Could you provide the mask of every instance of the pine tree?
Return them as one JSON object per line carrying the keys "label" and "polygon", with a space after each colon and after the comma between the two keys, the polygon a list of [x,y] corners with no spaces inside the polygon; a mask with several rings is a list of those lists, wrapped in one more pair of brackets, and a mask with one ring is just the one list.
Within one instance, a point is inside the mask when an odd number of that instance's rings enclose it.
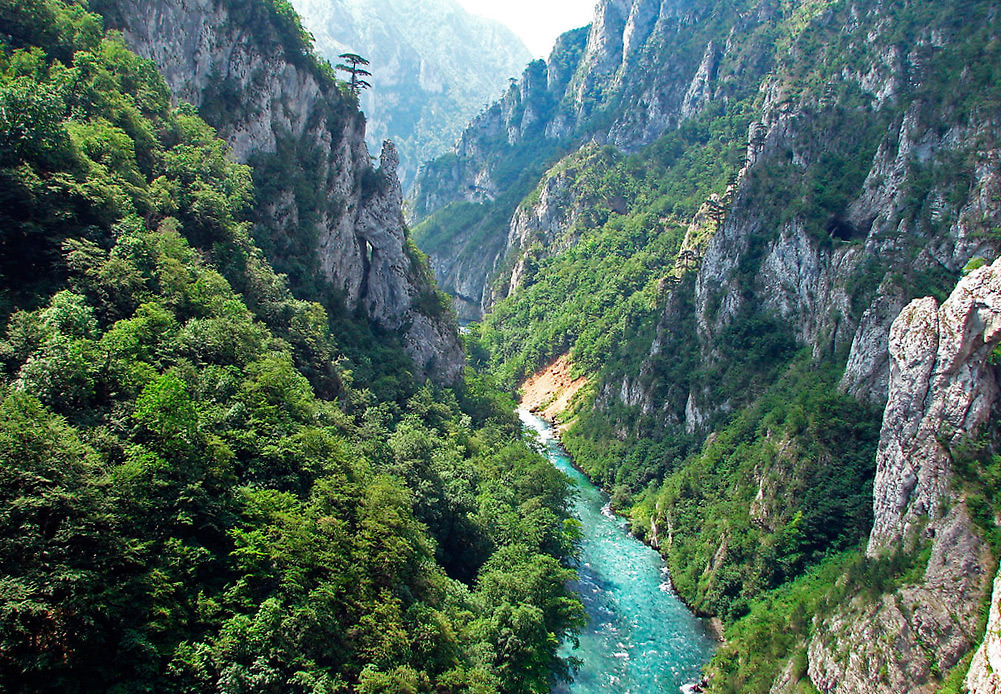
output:
{"label": "pine tree", "polygon": [[350,74],[349,88],[354,95],[358,96],[362,89],[370,88],[372,85],[363,78],[372,76],[370,72],[363,68],[370,64],[368,60],[359,55],[351,53],[346,53],[339,56],[346,63],[340,63],[336,65],[336,69],[341,70]]}

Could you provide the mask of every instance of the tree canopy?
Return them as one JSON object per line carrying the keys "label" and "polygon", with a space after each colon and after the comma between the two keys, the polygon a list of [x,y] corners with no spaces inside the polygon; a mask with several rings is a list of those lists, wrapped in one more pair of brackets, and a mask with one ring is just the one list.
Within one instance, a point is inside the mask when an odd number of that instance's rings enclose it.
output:
{"label": "tree canopy", "polygon": [[[0,120],[0,527],[0,689],[12,691],[427,692],[544,692],[561,664],[555,645],[582,622],[580,602],[567,591],[574,533],[567,516],[568,481],[522,442],[510,400],[475,376],[453,390],[415,384],[392,346],[348,357],[341,344],[372,328],[362,318],[333,320],[321,305],[296,298],[249,236],[251,168],[233,163],[226,146],[190,105],[172,107],[166,85],[153,64],[128,51],[120,36],[103,34],[101,17],[61,0],[0,3]],[[361,358],[394,366],[382,373]]]}
{"label": "tree canopy", "polygon": [[370,64],[368,60],[359,55],[351,53],[344,53],[338,57],[345,61],[336,65],[336,69],[350,74],[349,87],[351,91],[355,96],[359,95],[362,89],[371,88],[372,85],[363,78],[367,77],[371,77],[373,74],[364,68]]}

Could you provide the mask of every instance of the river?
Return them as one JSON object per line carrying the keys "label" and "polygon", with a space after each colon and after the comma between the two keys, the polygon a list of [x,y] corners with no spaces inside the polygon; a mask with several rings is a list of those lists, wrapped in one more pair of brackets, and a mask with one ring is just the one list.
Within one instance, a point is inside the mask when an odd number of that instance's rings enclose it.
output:
{"label": "river", "polygon": [[699,679],[701,669],[711,656],[715,644],[704,622],[693,615],[671,589],[665,564],[659,554],[628,534],[625,521],[611,513],[607,496],[574,467],[547,422],[523,410],[518,410],[525,427],[536,431],[550,461],[572,479],[577,491],[573,510],[581,522],[583,533],[577,588],[585,604],[589,622],[579,636],[579,648],[565,643],[561,655],[578,657],[583,662],[572,683],[556,686],[553,694],[663,694],[689,690],[691,684]]}

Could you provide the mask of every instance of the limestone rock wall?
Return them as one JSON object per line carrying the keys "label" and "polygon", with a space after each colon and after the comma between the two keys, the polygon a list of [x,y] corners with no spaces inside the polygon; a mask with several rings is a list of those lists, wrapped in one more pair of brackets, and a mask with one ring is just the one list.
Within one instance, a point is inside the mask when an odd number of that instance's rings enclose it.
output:
{"label": "limestone rock wall", "polygon": [[[881,432],[874,489],[874,524],[867,551],[875,558],[898,550],[911,551],[928,542],[932,551],[920,582],[903,586],[874,600],[859,595],[828,618],[816,619],[814,636],[809,646],[809,676],[822,692],[935,692],[938,685],[933,675],[954,666],[978,642],[977,625],[994,565],[989,550],[975,530],[959,487],[955,485],[951,450],[966,437],[977,434],[990,421],[999,399],[997,372],[989,357],[1001,341],[1001,260],[968,275],[941,306],[931,297],[912,301],[893,322],[889,338],[890,361],[889,394]],[[980,650],[968,680],[983,691],[993,691],[990,658],[997,656],[997,599],[995,595],[988,636]]]}
{"label": "limestone rock wall", "polygon": [[868,551],[873,556],[908,539],[923,526],[942,515],[943,506],[950,498],[952,469],[949,447],[986,424],[1000,393],[995,368],[988,358],[1001,339],[1001,262],[966,276],[942,307],[931,297],[911,302],[892,324],[889,339],[891,365],[889,395],[883,421],[874,488],[874,523]]}
{"label": "limestone rock wall", "polygon": [[996,694],[1001,691],[1001,572],[995,581],[986,633],[983,643],[975,655],[966,679],[965,684],[971,694]]}
{"label": "limestone rock wall", "polygon": [[[268,180],[267,186],[276,191],[256,209],[255,235],[277,249],[292,248],[297,238],[315,239],[311,250],[326,281],[342,293],[348,309],[363,308],[378,326],[403,332],[404,342],[420,373],[444,382],[457,379],[464,365],[456,327],[448,316],[426,316],[417,307],[418,298],[432,289],[423,270],[406,250],[407,232],[401,209],[402,197],[396,171],[399,158],[391,143],[383,148],[380,170],[374,172],[364,138],[365,121],[351,101],[319,75],[306,56],[291,53],[280,30],[262,7],[217,0],[107,0],[113,4],[107,15],[133,49],[157,64],[178,100],[193,103],[231,146],[235,157],[242,162],[258,163],[270,156],[284,156],[294,175],[287,180]],[[316,200],[305,201],[296,195],[296,178],[310,182],[320,190]],[[290,258],[271,258],[279,267]]]}

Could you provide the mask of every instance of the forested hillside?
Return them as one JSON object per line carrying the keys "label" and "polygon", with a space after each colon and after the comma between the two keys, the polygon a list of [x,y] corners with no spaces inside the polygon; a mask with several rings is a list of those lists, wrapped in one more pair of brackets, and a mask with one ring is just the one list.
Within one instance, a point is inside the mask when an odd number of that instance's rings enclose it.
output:
{"label": "forested hillside", "polygon": [[276,271],[287,276],[295,296],[318,301],[334,315],[357,313],[367,316],[374,328],[384,332],[381,341],[401,341],[418,379],[427,376],[440,383],[452,383],[462,375],[464,359],[449,306],[437,292],[420,255],[410,242],[402,211],[402,192],[396,175],[399,159],[392,143],[383,147],[376,169],[365,143],[365,120],[354,97],[340,88],[329,64],[316,58],[297,15],[287,4],[231,2],[227,0],[93,0],[109,27],[120,30],[132,51],[155,62],[177,99],[190,103],[230,146],[235,160],[251,165],[254,202],[249,209],[252,236]]}
{"label": "forested hillside", "polygon": [[[994,392],[992,341],[992,299],[976,299],[964,283],[934,323],[942,342],[892,344],[889,327],[912,299],[929,296],[942,303],[961,279],[997,257],[1001,222],[999,16],[998,4],[859,1],[718,3],[638,0],[599,3],[591,28],[563,35],[548,62],[532,64],[519,84],[469,127],[453,152],[431,164],[418,182],[416,208],[425,218],[414,233],[464,317],[483,319],[471,328],[471,353],[479,366],[512,387],[564,354],[589,384],[560,417],[563,442],[581,467],[612,493],[613,503],[668,560],[676,589],[696,610],[722,619],[728,640],[710,666],[712,691],[833,692],[958,691],[983,627],[998,550],[992,521],[995,422],[976,406],[939,409],[934,395],[883,411],[909,387],[900,377],[918,359],[939,381],[970,372],[967,393]],[[933,423],[914,446],[901,444],[920,411]],[[931,357],[961,336],[972,336],[968,350]],[[874,527],[896,527],[893,544],[870,536]]]}
{"label": "forested hillside", "polygon": [[[175,103],[155,63],[138,56],[85,5],[59,0],[0,2],[0,366],[0,687],[9,692],[197,691],[244,692],[545,692],[566,666],[555,656],[558,640],[581,624],[581,604],[566,589],[576,527],[567,518],[567,480],[521,442],[511,402],[474,376],[447,387],[417,381],[406,338],[379,320],[377,301],[350,312],[336,292],[322,304],[297,298],[250,235],[262,228],[257,170],[242,164],[191,105]],[[283,28],[308,70],[321,70],[286,3],[248,5],[253,21]],[[350,96],[329,92],[350,123],[360,118]],[[380,183],[371,168],[346,173]]]}

